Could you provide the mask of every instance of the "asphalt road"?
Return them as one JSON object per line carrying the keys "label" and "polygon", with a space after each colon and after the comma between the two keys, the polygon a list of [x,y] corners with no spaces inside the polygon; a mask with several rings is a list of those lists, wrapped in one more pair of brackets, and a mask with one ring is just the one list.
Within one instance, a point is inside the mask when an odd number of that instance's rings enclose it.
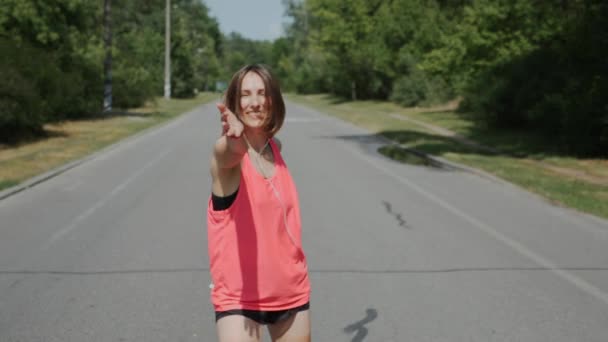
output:
{"label": "asphalt road", "polygon": [[[304,247],[307,254],[313,290],[311,303],[314,341],[608,341],[608,222],[554,206],[518,188],[468,173],[399,164],[374,153],[379,143],[369,133],[323,114],[289,103],[287,121],[279,136],[283,143],[283,154],[298,187],[302,209]],[[128,140],[55,177],[0,201],[0,341],[215,341],[213,310],[210,304],[205,212],[210,189],[208,162],[212,145],[219,132],[218,115],[213,105],[205,105],[164,126]]]}

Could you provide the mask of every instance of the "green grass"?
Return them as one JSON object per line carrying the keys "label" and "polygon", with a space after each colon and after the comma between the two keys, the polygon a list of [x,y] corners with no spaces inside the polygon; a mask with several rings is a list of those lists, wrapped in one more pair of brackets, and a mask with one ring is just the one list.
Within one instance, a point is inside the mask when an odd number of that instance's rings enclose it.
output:
{"label": "green grass", "polygon": [[62,123],[45,126],[46,135],[35,139],[30,139],[17,145],[0,145],[0,190],[16,185],[32,177],[45,172],[69,162],[80,158],[143,130],[170,120],[192,109],[201,104],[206,103],[218,98],[218,94],[208,93],[201,93],[194,99],[174,99],[168,100],[161,98],[154,101],[141,108],[133,108],[123,112],[118,111],[108,117],[84,120],[67,121]]}
{"label": "green grass", "polygon": [[[582,159],[560,153],[553,146],[537,136],[528,132],[517,132],[490,130],[475,124],[475,120],[469,115],[447,110],[437,111],[418,108],[403,108],[392,103],[375,101],[344,101],[325,95],[301,95],[289,94],[286,98],[350,122],[369,130],[371,134],[380,134],[408,148],[414,149],[488,172],[540,195],[553,203],[569,207],[608,219],[608,159]],[[412,122],[396,119],[394,115],[403,116],[419,121],[448,129],[466,138],[498,150],[498,153],[487,152],[464,144],[432,131],[425,127]],[[407,156],[407,152],[394,146],[381,148],[380,152],[394,159],[410,163],[421,164],[418,157]]]}
{"label": "green grass", "polygon": [[7,180],[4,180],[0,181],[0,189],[8,188],[16,185],[20,183],[19,182],[11,179]]}

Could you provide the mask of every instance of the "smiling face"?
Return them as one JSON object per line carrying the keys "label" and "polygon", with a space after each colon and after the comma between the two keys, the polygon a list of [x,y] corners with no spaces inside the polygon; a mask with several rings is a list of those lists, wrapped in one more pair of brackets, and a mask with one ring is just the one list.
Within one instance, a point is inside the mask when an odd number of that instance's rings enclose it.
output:
{"label": "smiling face", "polygon": [[270,119],[269,102],[270,102],[266,93],[266,88],[263,80],[257,73],[250,71],[244,77],[242,81],[239,97],[240,113],[240,117],[244,124],[246,126],[253,129],[260,130],[264,129],[267,123]]}
{"label": "smiling face", "polygon": [[230,82],[226,91],[224,101],[227,107],[238,116],[245,126],[245,130],[254,131],[257,133],[263,133],[269,137],[274,136],[282,126],[285,118],[285,104],[281,94],[280,87],[278,81],[271,73],[267,66],[256,64],[251,64],[243,67],[234,74]]}

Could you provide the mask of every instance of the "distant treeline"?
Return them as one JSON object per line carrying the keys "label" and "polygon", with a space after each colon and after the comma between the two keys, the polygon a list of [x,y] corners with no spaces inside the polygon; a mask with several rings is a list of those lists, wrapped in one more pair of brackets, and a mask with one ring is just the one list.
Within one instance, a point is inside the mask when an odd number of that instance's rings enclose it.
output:
{"label": "distant treeline", "polygon": [[[304,93],[328,93],[349,99],[372,99],[389,100],[407,106],[431,105],[462,97],[461,110],[474,114],[479,123],[491,128],[535,131],[564,152],[580,155],[608,155],[608,0],[283,0],[289,20],[285,36],[274,41],[252,41],[237,34],[223,35],[215,18],[210,17],[208,9],[201,0],[172,0],[172,87],[174,96],[192,97],[196,90],[213,90],[223,86],[233,72],[246,63],[260,62],[269,64],[280,78],[284,89]],[[98,114],[102,106],[104,45],[103,40],[103,0],[3,0],[0,9],[0,139],[41,129],[43,123]],[[161,93],[163,88],[165,0],[112,0],[114,107],[134,107]]]}

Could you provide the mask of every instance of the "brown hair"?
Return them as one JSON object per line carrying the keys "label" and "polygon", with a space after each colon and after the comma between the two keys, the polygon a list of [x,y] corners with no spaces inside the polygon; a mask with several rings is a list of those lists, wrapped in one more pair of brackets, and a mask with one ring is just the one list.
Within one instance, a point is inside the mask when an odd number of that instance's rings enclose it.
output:
{"label": "brown hair", "polygon": [[224,102],[227,107],[240,118],[241,114],[240,109],[240,97],[241,87],[243,79],[248,72],[253,72],[260,76],[263,81],[265,86],[266,104],[270,116],[265,125],[266,132],[272,137],[279,131],[283,124],[285,116],[285,104],[280,90],[280,86],[278,80],[273,75],[267,66],[260,64],[251,64],[243,67],[234,74],[225,93]]}

